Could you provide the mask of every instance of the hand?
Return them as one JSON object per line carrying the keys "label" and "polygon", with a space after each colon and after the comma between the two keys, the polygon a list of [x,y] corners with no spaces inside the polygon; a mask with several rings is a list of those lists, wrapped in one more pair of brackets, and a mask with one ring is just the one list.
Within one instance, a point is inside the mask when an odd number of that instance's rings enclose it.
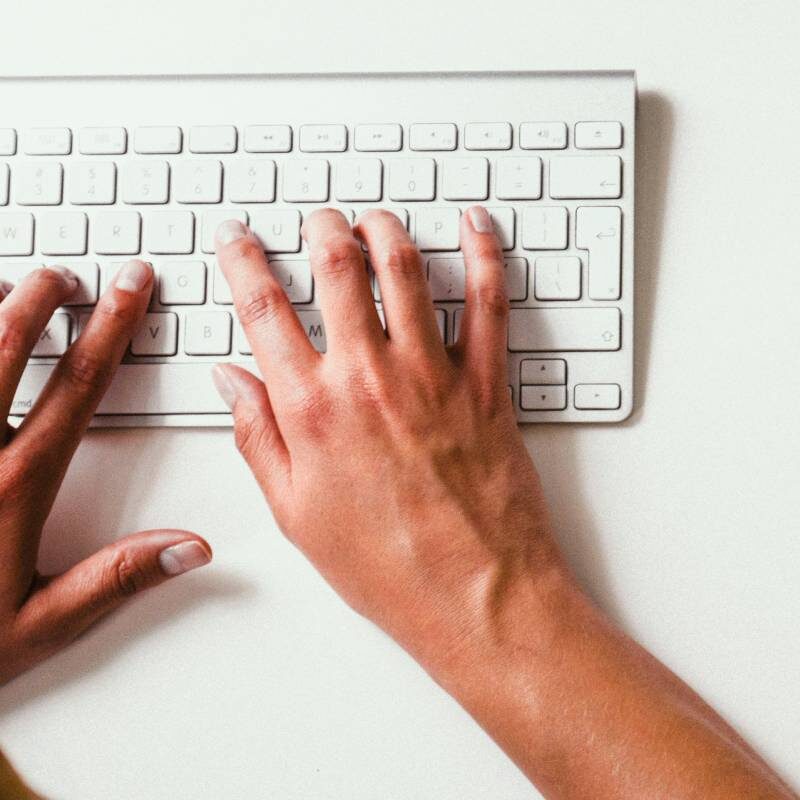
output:
{"label": "hand", "polygon": [[[380,625],[428,667],[435,669],[481,627],[497,623],[493,616],[520,581],[564,570],[552,540],[545,503],[533,465],[522,443],[509,396],[506,359],[507,304],[502,254],[486,210],[474,207],[462,217],[460,235],[467,271],[466,305],[458,343],[448,348],[442,343],[420,257],[405,229],[393,214],[377,210],[365,213],[354,233],[341,213],[327,209],[313,212],[303,226],[327,337],[327,352],[322,356],[312,348],[284,292],[270,272],[260,242],[239,223],[225,222],[218,233],[217,253],[264,382],[241,368],[219,365],[214,374],[219,390],[234,412],[236,441],[271,505],[278,524],[352,607]],[[388,338],[376,312],[359,239],[366,243],[380,286]]]}
{"label": "hand", "polygon": [[[206,563],[212,558],[208,544],[192,533],[178,530],[151,530],[120,539],[59,576],[41,576],[35,568],[42,530],[70,461],[121,358],[146,309],[153,285],[152,267],[140,261],[127,262],[98,303],[83,332],[59,362],[42,394],[17,431],[7,424],[0,445],[0,682],[6,681],[65,646],[98,619],[136,592],[154,586],[171,576]],[[75,276],[63,267],[35,269],[14,288],[5,283],[0,304],[0,418],[7,418],[16,389],[29,356],[54,311],[78,288]]]}

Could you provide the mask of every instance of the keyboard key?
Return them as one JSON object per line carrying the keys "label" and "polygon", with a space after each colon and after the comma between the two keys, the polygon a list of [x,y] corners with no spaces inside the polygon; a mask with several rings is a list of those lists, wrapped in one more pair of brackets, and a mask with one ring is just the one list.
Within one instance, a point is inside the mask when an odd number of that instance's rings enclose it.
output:
{"label": "keyboard key", "polygon": [[248,222],[248,215],[246,211],[239,209],[216,209],[212,211],[205,211],[203,215],[201,248],[204,253],[215,253],[215,234],[217,229],[222,222],[229,220],[237,220],[246,226]]}
{"label": "keyboard key", "polygon": [[0,256],[27,256],[33,254],[34,228],[34,222],[33,215],[29,213],[12,213],[2,212],[0,216]]}
{"label": "keyboard key", "polygon": [[4,206],[8,204],[9,200],[9,185],[10,171],[8,165],[4,163],[0,163],[0,206]]}
{"label": "keyboard key", "polygon": [[233,303],[232,294],[228,283],[218,263],[214,263],[213,292],[213,299],[215,304],[232,305]]}
{"label": "keyboard key", "polygon": [[76,205],[109,205],[114,203],[116,198],[116,165],[110,161],[87,162],[79,161],[69,165],[67,185],[69,190],[69,202]]}
{"label": "keyboard key", "polygon": [[535,260],[534,271],[534,293],[537,300],[579,300],[581,295],[581,263],[578,257],[540,257]]}
{"label": "keyboard key", "polygon": [[515,242],[515,210],[511,207],[486,207],[489,213],[493,223],[494,230],[500,242],[502,250],[510,250],[514,248]]}
{"label": "keyboard key", "polygon": [[272,203],[275,199],[276,167],[274,161],[267,159],[241,160],[232,162],[228,167],[226,181],[228,189],[228,196],[231,202],[240,203]]}
{"label": "keyboard key", "polygon": [[127,149],[127,132],[125,128],[119,127],[95,127],[81,129],[79,136],[79,150],[81,154],[90,155],[124,154]]}
{"label": "keyboard key", "polygon": [[191,129],[189,136],[189,151],[193,153],[234,153],[237,148],[237,131],[234,126],[224,125],[217,126],[198,126]]}
{"label": "keyboard key", "polygon": [[256,125],[245,128],[244,137],[244,151],[251,153],[291,152],[292,147],[292,128],[287,125]]}
{"label": "keyboard key", "polygon": [[581,149],[619,149],[622,145],[622,125],[618,122],[580,122],[575,124],[575,147]]}
{"label": "keyboard key", "polygon": [[169,196],[169,175],[170,171],[168,162],[156,160],[133,160],[123,164],[121,179],[121,192],[123,202],[127,204],[164,204],[168,202]]}
{"label": "keyboard key", "polygon": [[562,386],[534,386],[522,385],[520,389],[520,405],[523,410],[535,411],[554,410],[564,410],[567,404],[566,387]]}
{"label": "keyboard key", "polygon": [[496,185],[495,190],[497,198],[506,200],[517,199],[539,199],[542,195],[542,163],[540,158],[535,157],[518,157],[498,158],[497,163]]}
{"label": "keyboard key", "polygon": [[63,313],[55,313],[40,336],[31,353],[32,357],[57,357],[63,355],[70,343],[70,315]]}
{"label": "keyboard key", "polygon": [[581,206],[576,211],[576,247],[589,251],[588,262],[588,294],[592,300],[616,300],[620,298],[621,238],[621,209],[617,207],[591,206]]}
{"label": "keyboard key", "polygon": [[466,157],[462,158],[449,158],[443,161],[442,195],[445,200],[485,200],[488,196],[488,162],[485,158]]}
{"label": "keyboard key", "polygon": [[621,198],[621,159],[617,156],[567,156],[550,159],[550,196],[555,199]]}
{"label": "keyboard key", "polygon": [[370,202],[382,200],[382,162],[376,158],[353,158],[337,161],[334,188],[334,194],[337,200],[349,202]]}
{"label": "keyboard key", "polygon": [[283,169],[283,199],[288,202],[327,202],[329,195],[329,164],[327,160],[321,159],[298,159],[285,162]]}
{"label": "keyboard key", "polygon": [[16,153],[17,145],[17,137],[16,130],[11,128],[0,128],[0,155],[5,156],[13,155]]}
{"label": "keyboard key", "polygon": [[457,128],[455,124],[449,123],[435,123],[433,124],[411,124],[410,129],[410,149],[417,151],[450,151],[455,149],[457,145]]}
{"label": "keyboard key", "polygon": [[435,163],[433,159],[425,158],[399,158],[388,161],[389,177],[389,198],[394,201],[432,201],[435,197]]}
{"label": "keyboard key", "polygon": [[177,354],[178,330],[178,319],[175,313],[147,313],[143,318],[141,325],[131,340],[131,354],[135,356],[171,356]]}
{"label": "keyboard key", "polygon": [[304,125],[300,127],[299,136],[299,149],[304,152],[344,152],[347,148],[347,129],[345,125],[337,124],[325,124],[323,125]]}
{"label": "keyboard key", "polygon": [[252,355],[252,349],[241,323],[236,319],[234,325],[235,329],[235,338],[238,352],[243,355]]}
{"label": "keyboard key", "polygon": [[513,352],[603,351],[620,349],[620,313],[618,308],[550,308],[544,309],[512,308],[510,312],[508,349]]}
{"label": "keyboard key", "polygon": [[158,269],[159,302],[163,305],[183,305],[204,304],[206,294],[206,264],[202,261],[169,261],[161,264]]}
{"label": "keyboard key", "polygon": [[355,150],[367,152],[384,152],[399,151],[402,147],[402,128],[400,124],[378,124],[358,125],[355,129]]}
{"label": "keyboard key", "polygon": [[296,312],[301,324],[315,349],[320,352],[325,352],[327,347],[325,330],[321,312],[316,310],[300,310]]}
{"label": "keyboard key", "polygon": [[271,260],[269,265],[272,272],[283,287],[291,303],[310,303],[313,298],[313,284],[311,267],[309,261],[293,260]]}
{"label": "keyboard key", "polygon": [[621,398],[621,392],[619,384],[577,384],[574,390],[574,404],[577,409],[614,410],[620,408]]}
{"label": "keyboard key", "polygon": [[141,154],[171,154],[180,153],[182,149],[182,130],[176,126],[152,126],[138,128],[135,133],[134,140],[134,152]]}
{"label": "keyboard key", "polygon": [[28,155],[66,155],[70,153],[72,148],[72,136],[70,128],[37,128],[24,132],[22,138],[22,148],[24,153]]}
{"label": "keyboard key", "polygon": [[433,301],[463,301],[465,296],[465,265],[462,258],[431,258],[428,262],[428,280]]}
{"label": "keyboard key", "polygon": [[512,142],[512,132],[511,125],[505,121],[500,123],[471,123],[466,125],[464,131],[464,147],[468,150],[507,150],[511,148]]}
{"label": "keyboard key", "polygon": [[44,265],[40,263],[22,262],[10,262],[4,260],[0,262],[0,278],[15,285],[17,284],[34,269],[40,268]]}
{"label": "keyboard key", "polygon": [[141,218],[138,212],[132,211],[99,212],[93,220],[93,248],[96,253],[106,255],[137,255],[140,251]]}
{"label": "keyboard key", "polygon": [[511,301],[521,301],[527,299],[528,289],[528,263],[526,258],[520,257],[510,257],[504,259],[505,276],[508,299]]}
{"label": "keyboard key", "polygon": [[222,198],[222,164],[216,160],[187,160],[177,162],[174,169],[175,177],[175,200],[179,203],[220,203]]}
{"label": "keyboard key", "polygon": [[152,211],[146,216],[145,233],[145,246],[148,251],[155,254],[188,254],[194,251],[194,214],[189,211],[164,211]]}
{"label": "keyboard key", "polygon": [[523,249],[550,249],[561,250],[567,248],[567,238],[568,216],[566,208],[559,206],[527,206],[523,210],[521,238]]}
{"label": "keyboard key", "polygon": [[453,207],[426,207],[417,211],[415,215],[414,240],[421,251],[438,251],[459,250],[459,229],[460,209]]}
{"label": "keyboard key", "polygon": [[562,122],[527,122],[520,125],[519,146],[523,149],[563,149],[567,147],[567,125]]}
{"label": "keyboard key", "polygon": [[41,215],[38,220],[39,228],[39,249],[45,255],[84,255],[87,251],[87,242],[88,220],[86,214],[79,212],[49,212]]}
{"label": "keyboard key", "polygon": [[63,305],[67,306],[95,305],[98,299],[99,293],[99,270],[97,262],[84,262],[60,261],[59,263],[71,270],[78,277],[79,284],[77,289]]}
{"label": "keyboard key", "polygon": [[520,365],[520,384],[527,385],[566,385],[566,361],[558,359],[524,359]]}
{"label": "keyboard key", "polygon": [[187,355],[228,355],[231,350],[231,315],[224,311],[199,311],[186,313],[186,324],[184,348]]}
{"label": "keyboard key", "polygon": [[16,202],[21,205],[60,205],[62,198],[63,176],[63,168],[61,164],[56,162],[23,162],[14,166],[13,182],[15,186],[16,196]]}
{"label": "keyboard key", "polygon": [[287,252],[298,252],[301,246],[300,235],[301,217],[300,212],[294,209],[266,209],[251,212],[250,217],[250,227],[253,232],[260,240],[266,253]]}

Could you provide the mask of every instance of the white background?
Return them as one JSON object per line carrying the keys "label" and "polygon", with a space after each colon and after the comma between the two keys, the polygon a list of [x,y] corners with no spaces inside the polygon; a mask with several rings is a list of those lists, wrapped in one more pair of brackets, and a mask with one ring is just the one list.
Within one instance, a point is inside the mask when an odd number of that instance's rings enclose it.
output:
{"label": "white background", "polygon": [[[501,2],[240,2],[64,2],[3,3],[0,74],[227,72],[330,70],[636,68],[640,91],[637,187],[637,410],[629,422],[615,427],[527,427],[525,435],[552,502],[559,537],[587,589],[618,622],[706,696],[794,785],[800,785],[800,528],[797,485],[800,474],[798,264],[800,8],[795,0]],[[41,790],[59,798],[138,800],[204,798],[513,800],[535,796],[516,770],[473,723],[390,641],[343,606],[281,537],[225,431],[152,430],[92,432],[78,455],[47,530],[44,566],[62,566],[130,530],[162,525],[194,528],[216,547],[215,564],[137,600],[69,650],[0,691],[0,743]]]}

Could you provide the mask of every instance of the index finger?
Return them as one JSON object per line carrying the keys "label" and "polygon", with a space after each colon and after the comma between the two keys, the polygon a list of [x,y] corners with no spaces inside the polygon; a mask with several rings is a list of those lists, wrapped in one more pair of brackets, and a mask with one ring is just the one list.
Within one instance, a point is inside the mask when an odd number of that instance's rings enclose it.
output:
{"label": "index finger", "polygon": [[285,292],[271,271],[261,243],[241,222],[230,220],[219,225],[216,236],[216,249],[219,265],[229,285],[238,316],[252,349],[258,368],[268,387],[270,395],[284,387],[304,382],[317,367],[321,358],[310,342]]}

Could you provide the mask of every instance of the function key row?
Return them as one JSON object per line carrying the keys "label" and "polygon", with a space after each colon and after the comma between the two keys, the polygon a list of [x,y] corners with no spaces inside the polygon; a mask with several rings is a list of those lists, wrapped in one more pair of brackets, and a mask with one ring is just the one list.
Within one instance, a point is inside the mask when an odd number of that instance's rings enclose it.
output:
{"label": "function key row", "polygon": [[[249,153],[285,153],[293,150],[294,132],[290,124],[248,125],[242,129],[242,149]],[[408,148],[413,151],[454,151],[459,143],[459,126],[453,123],[416,123],[408,126]],[[404,127],[397,123],[356,125],[353,130],[353,149],[362,152],[394,152],[403,149]],[[187,150],[193,153],[235,153],[239,148],[239,130],[233,125],[194,126],[188,130]],[[20,150],[27,155],[69,155],[73,149],[73,133],[69,127],[33,128],[21,134]],[[184,131],[178,126],[137,127],[133,135],[133,151],[140,154],[177,154],[184,150]],[[123,127],[90,127],[79,130],[77,149],[83,155],[121,155],[128,151],[128,131]],[[524,122],[518,127],[518,144],[521,149],[539,150],[566,149],[568,142],[568,125],[563,122]],[[348,127],[343,124],[300,125],[298,149],[303,152],[345,152],[348,148]],[[510,150],[513,143],[513,125],[507,122],[463,124],[463,147],[467,150]],[[623,128],[619,121],[587,121],[574,124],[574,146],[579,149],[620,149],[623,142]],[[16,129],[0,127],[0,156],[16,155],[18,146]]]}

